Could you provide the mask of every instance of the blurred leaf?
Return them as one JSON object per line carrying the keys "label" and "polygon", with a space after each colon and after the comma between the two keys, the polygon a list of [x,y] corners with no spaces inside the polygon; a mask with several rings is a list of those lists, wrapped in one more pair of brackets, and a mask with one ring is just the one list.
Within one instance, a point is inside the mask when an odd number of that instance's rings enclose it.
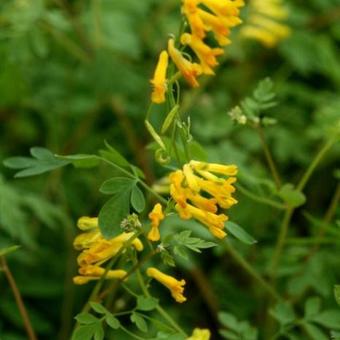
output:
{"label": "blurred leaf", "polygon": [[334,288],[334,293],[336,301],[338,304],[339,306],[340,304],[340,285],[335,285]]}
{"label": "blurred leaf", "polygon": [[141,191],[137,185],[135,185],[134,187],[133,185],[131,196],[131,204],[134,209],[139,213],[140,213],[144,210],[145,206],[145,200],[143,192]]}
{"label": "blurred leaf", "polygon": [[278,303],[274,308],[270,310],[270,314],[282,325],[287,325],[293,322],[296,318],[294,311],[289,303]]}
{"label": "blurred leaf", "polygon": [[120,192],[107,201],[101,209],[98,216],[99,220],[99,227],[103,236],[107,239],[113,238],[113,237],[118,235],[121,231],[120,225],[123,219],[129,214],[130,198],[130,192]]}
{"label": "blurred leaf", "polygon": [[100,159],[98,159],[98,156],[94,155],[80,154],[77,154],[73,155],[64,155],[66,156],[59,155],[55,155],[56,158],[63,160],[69,161],[73,164],[75,168],[90,168],[95,167],[100,163]]}
{"label": "blurred leaf", "polygon": [[137,328],[143,332],[147,332],[148,328],[147,324],[142,316],[141,317],[139,313],[133,312],[130,317],[130,319],[137,327]]}
{"label": "blurred leaf", "polygon": [[90,302],[90,305],[92,309],[96,312],[100,314],[105,314],[110,313],[104,306],[99,303],[94,302]]}
{"label": "blurred leaf", "polygon": [[316,315],[320,312],[321,306],[321,299],[318,297],[312,297],[308,299],[305,304],[305,318],[308,319]]}
{"label": "blurred leaf", "polygon": [[313,340],[325,340],[329,339],[322,331],[320,328],[314,325],[309,323],[305,323],[303,327],[306,332],[310,337]]}
{"label": "blurred leaf", "polygon": [[145,311],[150,311],[155,309],[158,304],[158,299],[151,297],[138,296],[137,301],[137,309]]}
{"label": "blurred leaf", "polygon": [[120,328],[120,323],[118,319],[111,314],[106,314],[105,318],[106,322],[108,325],[110,327],[115,330]]}
{"label": "blurred leaf", "polygon": [[257,243],[257,241],[241,227],[235,223],[230,221],[225,222],[225,226],[226,230],[232,234],[235,238],[244,243],[250,245]]}
{"label": "blurred leaf", "polygon": [[93,324],[91,325],[86,325],[77,327],[73,333],[71,340],[91,340],[95,333],[97,329],[97,324]]}
{"label": "blurred leaf", "polygon": [[19,157],[15,157],[9,158],[4,161],[4,165],[10,168],[19,169],[25,169],[20,171],[15,174],[15,177],[23,177],[32,176],[44,173],[64,166],[70,163],[69,161],[61,160],[57,158],[47,149],[39,147],[33,147],[30,149],[31,155],[35,158]]}
{"label": "blurred leaf", "polygon": [[93,314],[87,313],[80,313],[74,318],[81,324],[93,324],[99,322],[99,319],[92,315]]}
{"label": "blurred leaf", "polygon": [[133,187],[135,186],[136,182],[136,180],[130,178],[124,177],[114,177],[110,179],[105,181],[101,186],[99,190],[103,193],[111,195],[112,194],[122,193],[126,192],[130,192]]}
{"label": "blurred leaf", "polygon": [[300,191],[296,190],[292,184],[288,183],[283,185],[278,193],[278,197],[279,196],[292,207],[297,207],[302,205],[306,202],[306,198],[304,194]]}
{"label": "blurred leaf", "polygon": [[0,251],[0,256],[4,256],[13,252],[20,248],[22,246],[16,245],[14,245],[9,247],[3,248],[1,248]]}
{"label": "blurred leaf", "polygon": [[332,329],[339,330],[340,330],[340,310],[327,310],[323,312],[314,317],[313,318],[312,320],[317,323],[321,325]]}

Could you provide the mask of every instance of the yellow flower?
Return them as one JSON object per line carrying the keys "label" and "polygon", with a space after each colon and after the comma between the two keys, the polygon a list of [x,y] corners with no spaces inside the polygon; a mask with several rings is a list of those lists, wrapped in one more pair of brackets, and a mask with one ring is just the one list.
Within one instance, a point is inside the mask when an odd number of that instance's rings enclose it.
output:
{"label": "yellow flower", "polygon": [[223,49],[219,48],[211,48],[206,44],[201,39],[194,35],[188,33],[184,33],[181,37],[181,43],[185,45],[189,45],[195,53],[200,61],[202,69],[202,73],[210,75],[215,74],[211,67],[215,67],[218,63],[216,57],[217,56],[223,54]]}
{"label": "yellow flower", "polygon": [[198,7],[198,0],[183,0],[182,11],[183,14],[187,17],[191,30],[192,34],[198,37],[199,38],[203,39],[206,35],[205,33],[206,29],[201,17],[199,14],[200,9]]}
{"label": "yellow flower", "polygon": [[165,217],[162,211],[162,207],[161,204],[157,203],[153,208],[153,210],[149,213],[148,217],[150,218],[151,222],[151,229],[148,234],[147,236],[149,240],[154,242],[159,241],[160,237],[159,228],[160,223],[164,218]]}
{"label": "yellow flower", "polygon": [[[82,251],[76,260],[80,266],[79,271],[80,276],[76,276],[73,280],[75,284],[84,284],[92,280],[97,280],[104,274],[105,269],[99,266],[101,265],[116,255],[124,245],[135,233],[123,233],[107,241],[102,235],[98,226],[98,219],[95,217],[81,217],[78,221],[78,227],[81,229],[87,231],[75,237],[73,245],[75,249]],[[106,275],[106,279],[122,279],[127,273],[123,270],[109,270]],[[143,243],[136,237],[131,243],[132,246],[139,251],[143,250]]]}
{"label": "yellow flower", "polygon": [[159,104],[159,103],[163,103],[165,100],[165,94],[167,90],[167,79],[166,77],[168,65],[168,55],[167,51],[163,50],[160,54],[158,62],[155,70],[153,79],[150,81],[153,86],[153,91],[151,97],[152,102]]}
{"label": "yellow flower", "polygon": [[[206,163],[193,160],[183,166],[183,170],[178,170],[169,174],[170,184],[170,194],[176,203],[175,208],[182,219],[195,219],[207,227],[210,232],[217,238],[222,238],[226,236],[224,229],[224,223],[228,220],[228,216],[222,213],[218,213],[219,208],[228,209],[238,202],[232,195],[235,191],[233,184],[236,180],[237,168],[235,165],[225,165],[213,163]],[[226,177],[216,176],[221,175]]]}
{"label": "yellow flower", "polygon": [[236,0],[235,1],[231,0],[200,0],[200,2],[206,6],[209,9],[216,15],[224,17],[231,16],[235,16],[235,17],[239,15],[239,9],[237,8],[244,6],[244,1]]}
{"label": "yellow flower", "polygon": [[[79,273],[83,275],[81,275],[73,277],[73,280],[74,284],[81,285],[88,283],[90,281],[95,280],[99,280],[106,270],[100,267],[97,267],[97,269],[92,269],[92,268],[88,270],[85,268],[83,268],[82,272],[86,274]],[[121,280],[125,278],[127,274],[128,273],[124,270],[118,269],[114,270],[109,270],[106,274],[105,279],[117,279]]]}
{"label": "yellow flower", "polygon": [[168,51],[171,58],[174,63],[188,83],[193,87],[198,87],[199,85],[198,81],[197,81],[196,77],[202,73],[202,69],[200,65],[196,63],[193,63],[183,57],[182,53],[174,46],[174,41],[173,39],[169,39],[168,46]]}
{"label": "yellow flower", "polygon": [[195,328],[192,335],[185,340],[209,340],[211,335],[210,331],[207,329],[203,329]]}
{"label": "yellow flower", "polygon": [[289,36],[291,31],[289,27],[281,22],[280,22],[288,17],[288,13],[281,0],[250,0],[250,12],[247,24],[241,29],[241,35],[245,37],[257,40],[267,47],[273,47],[278,44],[278,42]]}
{"label": "yellow flower", "polygon": [[184,290],[185,280],[180,280],[180,281],[169,275],[167,275],[156,269],[156,268],[151,267],[147,269],[147,274],[148,276],[153,278],[162,284],[170,290],[172,296],[177,302],[182,303],[187,300],[186,299],[183,295]]}
{"label": "yellow flower", "polygon": [[[83,250],[83,251],[78,257],[78,264],[81,266],[92,264],[100,263],[101,264],[105,262],[116,255],[128,240],[133,236],[132,232],[128,233],[123,233],[116,237],[110,240],[106,240],[102,237],[96,242],[88,248]],[[143,245],[140,240],[137,238],[132,241],[132,245],[139,251],[143,250]]]}

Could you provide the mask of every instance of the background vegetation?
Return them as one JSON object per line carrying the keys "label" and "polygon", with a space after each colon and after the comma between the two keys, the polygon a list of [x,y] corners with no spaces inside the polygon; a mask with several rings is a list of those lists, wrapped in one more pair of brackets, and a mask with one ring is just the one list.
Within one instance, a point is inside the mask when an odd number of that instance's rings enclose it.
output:
{"label": "background vegetation", "polygon": [[[259,242],[250,246],[232,240],[233,248],[222,246],[207,251],[197,259],[193,256],[176,269],[188,282],[185,312],[159,291],[168,311],[189,331],[196,325],[211,329],[218,340],[218,330],[223,328],[226,339],[256,339],[254,328],[258,329],[259,338],[265,338],[271,327],[283,333],[278,338],[326,340],[340,328],[340,310],[333,295],[334,285],[340,282],[339,142],[328,151],[302,192],[296,191],[289,185],[278,191],[268,169],[263,148],[263,138],[269,146],[278,169],[281,183],[297,183],[322,146],[326,143],[340,117],[340,0],[291,0],[286,2],[290,10],[289,23],[293,34],[275,48],[267,49],[256,42],[243,39],[236,30],[215,77],[205,79],[198,90],[183,92],[183,105],[187,114],[193,117],[192,133],[204,148],[208,161],[237,164],[241,170],[237,195],[239,203],[231,212],[231,218],[249,232]],[[15,155],[29,155],[30,146],[43,146],[58,154],[91,153],[102,147],[104,139],[145,172],[148,184],[164,174],[153,160],[153,150],[144,151],[150,140],[143,124],[150,93],[149,81],[159,52],[164,47],[167,35],[178,30],[180,16],[178,0],[104,0],[79,1],[49,0],[4,0],[0,5],[0,161]],[[0,249],[15,244],[21,248],[6,257],[23,297],[34,327],[40,339],[68,339],[73,326],[74,316],[81,310],[92,286],[75,287],[71,279],[76,271],[76,254],[71,247],[76,230],[75,222],[80,215],[96,215],[106,199],[98,190],[101,183],[112,174],[112,170],[103,165],[95,170],[68,167],[39,176],[13,179],[14,171],[2,166],[0,177]],[[253,93],[259,81],[268,76],[272,79],[276,96],[277,105],[264,112],[277,123],[260,130],[233,124],[227,112]],[[289,236],[279,265],[277,290],[288,304],[275,304],[268,296],[268,292],[239,262],[237,250],[263,278],[267,279],[283,213],[272,204],[280,199],[296,206],[289,229]],[[26,338],[18,310],[4,275],[0,275],[0,340],[18,340]],[[116,301],[117,306],[129,303],[122,294]],[[238,324],[245,319],[249,324]]]}

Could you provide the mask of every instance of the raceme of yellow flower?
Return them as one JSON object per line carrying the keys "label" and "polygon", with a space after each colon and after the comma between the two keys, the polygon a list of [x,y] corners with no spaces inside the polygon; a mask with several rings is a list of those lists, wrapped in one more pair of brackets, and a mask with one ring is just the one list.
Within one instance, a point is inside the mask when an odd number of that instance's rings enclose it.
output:
{"label": "raceme of yellow flower", "polygon": [[[98,219],[95,217],[81,217],[77,224],[79,228],[86,231],[76,237],[73,244],[75,249],[82,250],[77,259],[79,266],[79,274],[82,276],[76,276],[74,279],[74,283],[79,284],[84,284],[91,280],[95,280],[101,277],[105,271],[105,269],[99,266],[115,256],[129,239],[133,236],[133,232],[127,233],[123,233],[107,241],[102,235],[98,226]],[[121,270],[109,270],[106,275],[107,280],[116,278],[120,279],[125,276],[125,271]],[[143,250],[143,243],[136,237],[130,244],[138,251]]]}
{"label": "raceme of yellow flower", "polygon": [[152,267],[151,267],[147,269],[147,275],[152,278],[156,280],[162,284],[170,290],[172,296],[178,303],[182,303],[186,301],[186,299],[183,294],[184,290],[185,280],[180,280],[180,281],[169,275],[167,275],[163,273],[157,269]]}
{"label": "raceme of yellow flower", "polygon": [[191,336],[186,339],[187,340],[209,340],[211,335],[210,330],[206,329],[195,328]]}
{"label": "raceme of yellow flower", "polygon": [[153,208],[153,210],[149,213],[148,217],[150,218],[151,222],[151,228],[147,236],[149,240],[154,242],[159,241],[160,237],[159,227],[160,223],[164,218],[165,217],[163,213],[161,204],[157,203]]}
{"label": "raceme of yellow flower", "polygon": [[152,102],[157,103],[161,103],[165,101],[165,95],[167,88],[167,77],[168,59],[168,55],[167,51],[163,50],[160,54],[158,62],[155,70],[153,79],[150,81],[153,86],[153,91],[151,97]]}
{"label": "raceme of yellow flower", "polygon": [[282,40],[289,36],[291,31],[289,27],[280,21],[285,20],[288,16],[288,12],[281,0],[250,0],[250,12],[247,24],[241,29],[241,35],[245,37],[257,40],[267,47],[274,47]]}
{"label": "raceme of yellow flower", "polygon": [[[180,47],[176,48],[174,39],[169,39],[168,44],[168,53],[171,59],[190,86],[195,87],[199,86],[197,79],[200,74],[214,75],[213,68],[218,65],[216,57],[224,53],[223,49],[216,47],[210,47],[204,40],[208,32],[212,32],[218,44],[222,46],[226,45],[230,43],[229,36],[231,28],[242,23],[239,17],[240,9],[245,3],[241,0],[182,0],[182,12],[185,16],[190,26],[190,33],[183,33],[180,38],[181,45],[189,45],[199,59],[200,64],[193,62],[185,57],[180,50]],[[166,78],[168,61],[166,52],[164,50],[160,55],[153,79],[151,81],[153,88],[151,99],[153,103],[163,103],[165,100],[165,95],[167,88],[167,80]]]}
{"label": "raceme of yellow flower", "polygon": [[225,165],[213,163],[206,163],[193,160],[184,165],[182,170],[178,170],[170,174],[170,194],[176,203],[175,207],[179,215],[183,219],[195,219],[207,227],[210,232],[216,237],[221,239],[225,237],[224,224],[228,220],[228,216],[223,213],[217,213],[222,209],[228,209],[238,202],[232,195],[235,191],[233,184],[236,180],[237,168],[235,165]]}

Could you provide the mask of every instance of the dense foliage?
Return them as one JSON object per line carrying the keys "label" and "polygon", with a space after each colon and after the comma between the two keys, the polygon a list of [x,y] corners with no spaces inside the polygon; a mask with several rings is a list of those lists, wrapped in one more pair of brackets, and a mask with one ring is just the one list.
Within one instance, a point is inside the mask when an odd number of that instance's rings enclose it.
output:
{"label": "dense foliage", "polygon": [[[236,164],[239,169],[236,197],[239,203],[230,211],[229,237],[222,241],[217,241],[193,222],[185,222],[192,234],[182,230],[182,221],[176,215],[166,219],[162,228],[177,237],[169,240],[178,258],[174,272],[187,281],[187,302],[179,307],[161,288],[151,282],[151,288],[169,314],[191,335],[193,327],[210,328],[214,339],[329,339],[340,339],[340,289],[335,288],[340,282],[340,162],[339,132],[340,128],[340,1],[334,0],[290,0],[285,2],[290,12],[286,22],[292,33],[271,49],[241,35],[242,24],[231,33],[232,44],[228,46],[214,77],[202,77],[198,89],[192,89],[181,82],[181,109],[196,141],[189,144],[194,159],[225,164]],[[0,159],[3,163],[0,175],[0,256],[6,260],[20,291],[38,339],[69,339],[76,322],[74,318],[87,301],[93,285],[75,286],[72,281],[77,269],[73,240],[77,232],[76,221],[82,215],[96,216],[109,197],[100,188],[107,179],[120,175],[116,170],[92,156],[100,149],[102,157],[122,165],[129,160],[137,177],[144,172],[146,184],[151,185],[169,172],[153,158],[157,147],[143,124],[150,100],[150,80],[159,52],[164,48],[168,34],[177,33],[182,19],[179,0],[93,0],[89,1],[43,0],[5,0],[0,3]],[[6,277],[0,271],[0,340],[26,340],[22,319]],[[145,310],[152,316],[155,301],[139,298],[137,308],[130,318],[120,318],[120,322],[142,338],[151,339],[155,329],[142,316]],[[92,305],[92,315],[105,315],[108,335],[119,325],[111,313],[135,307],[130,297],[121,289],[105,307]],[[144,222],[156,201],[134,181],[132,204]],[[166,116],[161,106],[153,106],[152,124],[160,128]],[[131,339],[119,330],[110,338]],[[240,15],[247,24],[248,1]],[[81,323],[94,325],[84,315],[76,319]],[[163,261],[171,265],[172,256],[164,252]]]}

